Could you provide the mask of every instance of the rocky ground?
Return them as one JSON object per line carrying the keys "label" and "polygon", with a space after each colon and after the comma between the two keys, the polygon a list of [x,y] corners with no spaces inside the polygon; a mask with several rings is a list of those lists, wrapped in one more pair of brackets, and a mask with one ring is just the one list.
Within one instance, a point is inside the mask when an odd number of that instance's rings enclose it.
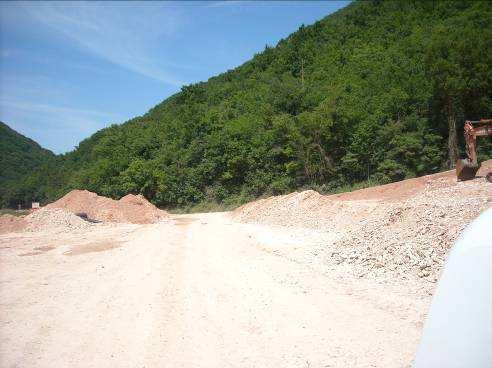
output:
{"label": "rocky ground", "polygon": [[492,170],[492,160],[484,162],[478,178],[464,182],[457,182],[453,171],[338,195],[324,196],[312,191],[307,191],[269,198],[250,203],[235,210],[231,215],[235,221],[253,224],[272,225],[304,231],[313,229],[320,239],[312,250],[304,248],[297,256],[310,263],[316,263],[322,267],[335,268],[342,274],[350,274],[361,278],[366,277],[378,279],[384,282],[409,282],[426,292],[431,292],[442,268],[450,248],[465,226],[492,204],[492,185],[483,178],[484,173]]}

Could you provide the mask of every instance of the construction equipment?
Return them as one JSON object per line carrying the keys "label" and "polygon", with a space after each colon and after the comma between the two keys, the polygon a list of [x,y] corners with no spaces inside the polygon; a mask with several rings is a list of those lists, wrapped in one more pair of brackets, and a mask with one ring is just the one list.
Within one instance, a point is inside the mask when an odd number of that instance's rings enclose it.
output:
{"label": "construction equipment", "polygon": [[[483,119],[476,121],[466,121],[464,125],[464,135],[466,146],[466,150],[467,158],[457,160],[456,165],[457,180],[460,181],[469,180],[474,178],[480,166],[477,159],[477,150],[476,141],[478,136],[492,136],[492,119]],[[490,173],[487,176],[487,180],[492,181]]]}

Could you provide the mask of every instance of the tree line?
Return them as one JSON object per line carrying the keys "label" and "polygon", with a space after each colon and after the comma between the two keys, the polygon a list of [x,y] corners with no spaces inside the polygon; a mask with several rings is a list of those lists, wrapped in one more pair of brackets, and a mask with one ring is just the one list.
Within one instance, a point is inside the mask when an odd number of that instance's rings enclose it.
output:
{"label": "tree line", "polygon": [[[268,46],[245,64],[203,82],[186,86],[145,114],[120,125],[113,125],[82,141],[75,150],[44,162],[35,172],[4,184],[1,200],[4,206],[33,200],[52,201],[74,188],[83,188],[117,199],[128,193],[141,193],[160,207],[177,208],[211,204],[234,206],[261,196],[286,193],[302,188],[313,188],[325,193],[401,180],[450,168],[463,152],[462,128],[464,120],[492,116],[491,30],[492,4],[487,1],[358,1],[310,26],[304,26],[274,47]],[[485,140],[479,143],[479,159],[492,158],[492,144]]]}

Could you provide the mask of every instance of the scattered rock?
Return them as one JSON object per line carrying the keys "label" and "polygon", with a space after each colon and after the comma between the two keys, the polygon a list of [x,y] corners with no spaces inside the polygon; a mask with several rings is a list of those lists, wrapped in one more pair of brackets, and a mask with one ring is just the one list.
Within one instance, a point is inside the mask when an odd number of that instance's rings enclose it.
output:
{"label": "scattered rock", "polygon": [[[340,195],[324,196],[311,190],[263,199],[247,204],[235,210],[231,215],[235,220],[241,222],[307,228],[336,235],[335,240],[323,245],[322,250],[316,257],[323,257],[324,264],[341,265],[351,265],[347,269],[355,275],[365,275],[369,277],[377,277],[406,279],[413,278],[433,282],[437,280],[450,248],[464,228],[483,211],[491,205],[489,199],[492,193],[492,185],[481,177],[465,182],[456,182],[453,171],[429,176]],[[483,170],[492,170],[492,159],[482,164]],[[413,189],[412,184],[418,185]]]}
{"label": "scattered rock", "polygon": [[43,230],[72,230],[88,228],[91,224],[67,210],[59,208],[42,208],[37,210],[25,217],[26,224],[25,231],[33,232]]}

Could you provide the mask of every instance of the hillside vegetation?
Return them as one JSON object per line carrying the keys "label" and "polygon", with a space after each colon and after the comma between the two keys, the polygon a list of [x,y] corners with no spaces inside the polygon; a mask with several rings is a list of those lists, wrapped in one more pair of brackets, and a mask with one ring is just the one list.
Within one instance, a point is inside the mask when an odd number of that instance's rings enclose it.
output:
{"label": "hillside vegetation", "polygon": [[5,207],[8,203],[3,202],[4,199],[11,198],[11,207],[17,204],[15,200],[20,193],[21,189],[19,183],[23,177],[30,174],[49,161],[53,160],[56,156],[50,151],[42,148],[34,141],[20,134],[9,127],[4,123],[0,121],[0,207]]}
{"label": "hillside vegetation", "polygon": [[[350,187],[390,182],[434,172],[450,167],[459,154],[463,120],[492,116],[492,44],[492,4],[488,2],[448,1],[441,2],[389,1],[356,2],[310,26],[304,26],[274,47],[269,46],[243,65],[204,82],[187,86],[140,117],[102,130],[80,143],[76,150],[57,158],[56,164],[49,162],[39,171],[17,182],[17,190],[2,200],[6,203],[30,199],[51,200],[74,188],[88,189],[102,195],[118,198],[128,193],[141,193],[157,205],[172,208],[208,203],[236,205],[262,195],[287,193],[298,188],[313,188],[328,192]],[[480,144],[480,159],[492,156],[492,144],[484,139]]]}

